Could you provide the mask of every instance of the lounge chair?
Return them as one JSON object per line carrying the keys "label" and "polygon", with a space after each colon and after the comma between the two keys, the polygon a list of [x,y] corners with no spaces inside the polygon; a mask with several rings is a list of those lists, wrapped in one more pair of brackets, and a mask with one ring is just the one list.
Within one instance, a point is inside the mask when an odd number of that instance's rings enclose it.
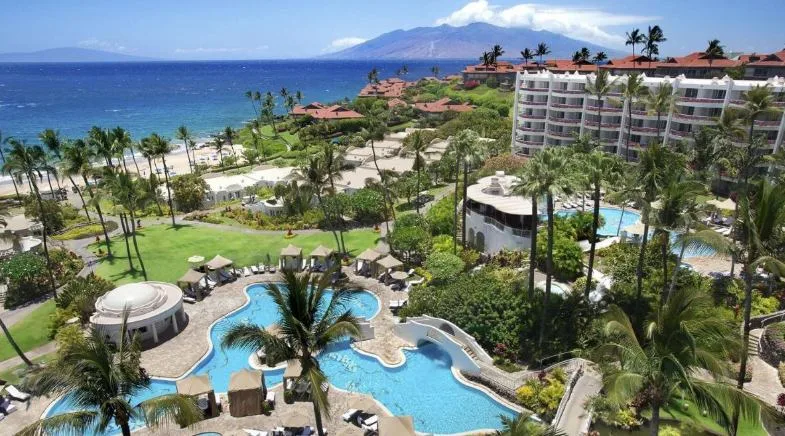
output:
{"label": "lounge chair", "polygon": [[211,289],[215,287],[219,284],[219,282],[206,277],[205,279],[205,283],[207,288]]}
{"label": "lounge chair", "polygon": [[276,400],[276,393],[273,391],[268,391],[265,400],[269,406],[273,407],[274,408]]}
{"label": "lounge chair", "polygon": [[252,272],[250,268],[248,267],[244,267],[242,271],[244,277],[248,277],[248,276],[252,275]]}
{"label": "lounge chair", "polygon": [[10,398],[4,398],[0,403],[0,408],[1,408],[5,410],[5,414],[0,416],[4,417],[14,412],[18,409],[16,405],[12,403]]}
{"label": "lounge chair", "polygon": [[360,410],[356,409],[349,409],[347,412],[342,415],[342,419],[346,422],[350,422],[354,420],[355,416],[359,413],[360,413]]}
{"label": "lounge chair", "polygon": [[189,296],[184,296],[183,298],[183,302],[191,304],[194,304],[198,301],[194,298]]}
{"label": "lounge chair", "polygon": [[268,272],[271,273],[276,273],[276,267],[274,265],[270,265],[272,266],[269,266],[269,268]]}
{"label": "lounge chair", "polygon": [[258,269],[257,265],[251,265],[250,268],[252,273],[254,274],[258,274],[259,272],[259,267]]}
{"label": "lounge chair", "polygon": [[31,396],[30,394],[18,390],[15,386],[11,385],[6,385],[5,390],[8,394],[11,399],[22,402],[25,402],[29,400]]}
{"label": "lounge chair", "polygon": [[252,429],[243,428],[243,431],[247,433],[248,435],[253,436],[267,436],[270,434],[266,431],[264,431]]}
{"label": "lounge chair", "polygon": [[408,276],[412,276],[415,272],[415,269],[413,268],[408,271],[407,272]]}

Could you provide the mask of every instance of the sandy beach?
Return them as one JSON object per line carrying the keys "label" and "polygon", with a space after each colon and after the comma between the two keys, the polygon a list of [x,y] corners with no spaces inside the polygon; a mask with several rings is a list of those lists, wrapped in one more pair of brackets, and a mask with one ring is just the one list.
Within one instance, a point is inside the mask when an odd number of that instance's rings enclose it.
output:
{"label": "sandy beach", "polygon": [[[190,173],[189,161],[181,144],[177,149],[166,155],[166,163],[170,170],[170,175],[176,175]],[[220,161],[217,150],[208,146],[191,151],[192,158],[196,157],[196,162],[201,165],[218,166]],[[131,173],[138,173],[143,177],[148,177],[150,173],[150,167],[146,158],[137,152],[135,158],[128,155],[125,159],[125,164]],[[0,181],[0,195],[14,195],[14,189],[10,176],[1,176]],[[49,188],[46,176],[37,182],[40,192],[48,192]],[[153,170],[159,169],[159,174],[163,177],[163,166],[162,159],[158,158],[152,162]],[[244,162],[242,157],[243,145],[234,145],[234,150],[240,162]],[[67,177],[60,176],[60,185],[70,190],[71,184]],[[20,193],[27,194],[29,190],[26,181],[17,185]],[[232,152],[230,146],[225,146],[223,151],[224,157],[231,156]],[[83,186],[81,179],[73,178],[79,186]],[[53,177],[52,184],[56,189],[56,183]]]}

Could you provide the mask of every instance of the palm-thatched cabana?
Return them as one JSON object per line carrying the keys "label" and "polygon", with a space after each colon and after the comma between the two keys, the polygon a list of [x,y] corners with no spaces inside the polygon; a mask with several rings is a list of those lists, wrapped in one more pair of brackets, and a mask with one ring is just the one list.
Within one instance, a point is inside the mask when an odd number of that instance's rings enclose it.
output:
{"label": "palm-thatched cabana", "polygon": [[296,272],[302,270],[302,248],[290,244],[281,250],[280,255],[280,269],[286,271],[294,271]]}
{"label": "palm-thatched cabana", "polygon": [[374,277],[385,273],[394,271],[398,268],[402,268],[403,264],[404,263],[390,255],[389,255],[377,260],[373,263],[374,267]]}
{"label": "palm-thatched cabana", "polygon": [[362,275],[369,275],[371,272],[371,264],[383,255],[372,249],[368,248],[355,258],[355,273]]}
{"label": "palm-thatched cabana", "polygon": [[176,387],[179,394],[195,397],[197,404],[204,414],[205,418],[212,418],[219,415],[220,411],[216,402],[215,394],[208,375],[193,375],[180,380],[176,381]]}
{"label": "palm-thatched cabana", "polygon": [[333,249],[320,245],[310,253],[310,265],[313,270],[320,271],[330,270],[336,263]]}
{"label": "palm-thatched cabana", "polygon": [[264,373],[259,370],[244,369],[231,374],[228,391],[227,393],[230,406],[230,414],[234,417],[239,417],[263,414],[263,403],[267,394],[264,379]]}

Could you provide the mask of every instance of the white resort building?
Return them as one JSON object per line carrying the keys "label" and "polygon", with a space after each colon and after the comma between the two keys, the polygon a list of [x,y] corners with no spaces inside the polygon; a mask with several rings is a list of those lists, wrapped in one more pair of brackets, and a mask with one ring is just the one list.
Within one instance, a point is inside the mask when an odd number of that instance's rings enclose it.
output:
{"label": "white resort building", "polygon": [[476,184],[467,187],[466,230],[467,244],[481,252],[495,253],[503,249],[518,250],[530,249],[531,243],[532,204],[528,198],[513,194],[513,188],[520,181],[517,177],[505,174],[499,170],[495,175],[479,179]]}
{"label": "white resort building", "polygon": [[[627,76],[611,76],[616,79],[615,89],[601,102],[585,92],[586,84],[596,78],[594,74],[539,72],[524,71],[517,74],[514,106],[513,153],[529,157],[543,147],[571,144],[576,134],[593,134],[601,122],[601,142],[607,152],[624,155],[627,136],[627,126],[631,126],[629,160],[636,161],[640,150],[662,135],[664,145],[676,141],[692,141],[692,134],[702,126],[710,126],[728,107],[741,107],[744,103],[742,94],[755,86],[770,85],[778,106],[785,108],[785,78],[775,77],[765,80],[735,80],[728,77],[705,79],[686,78],[682,75],[675,77],[644,77],[644,83],[653,93],[661,83],[671,83],[676,103],[671,113],[663,113],[658,126],[656,114],[648,112],[643,102],[633,102],[632,116],[628,117],[628,102],[622,99],[620,88],[627,80]],[[762,117],[756,123],[756,131],[765,135],[771,153],[783,144],[785,133],[785,116],[779,115]],[[598,118],[598,106],[602,107],[601,119]]]}
{"label": "white resort building", "polygon": [[185,326],[187,321],[183,306],[183,292],[176,286],[168,283],[147,281],[122,285],[99,297],[95,304],[95,312],[90,319],[92,325],[99,331],[113,341],[118,342],[124,311],[128,311],[127,327],[129,335],[138,334],[143,344],[158,344],[161,340],[177,335]]}

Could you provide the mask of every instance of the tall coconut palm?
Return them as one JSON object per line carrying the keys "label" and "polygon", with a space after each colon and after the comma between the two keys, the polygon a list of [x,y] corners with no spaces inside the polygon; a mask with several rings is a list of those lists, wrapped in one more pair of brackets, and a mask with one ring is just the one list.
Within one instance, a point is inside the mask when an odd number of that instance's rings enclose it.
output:
{"label": "tall coconut palm", "polygon": [[529,60],[533,59],[535,56],[533,52],[528,48],[525,48],[524,50],[520,52],[521,56],[521,58],[524,62],[525,65],[528,65]]}
{"label": "tall coconut palm", "polygon": [[88,133],[88,138],[87,140],[90,145],[95,151],[97,156],[103,157],[107,167],[113,168],[112,159],[114,155],[114,151],[113,142],[109,131],[101,128],[97,126],[93,126]]}
{"label": "tall coconut palm", "polygon": [[609,308],[603,330],[606,341],[595,350],[595,360],[609,363],[603,377],[603,384],[608,400],[624,406],[637,397],[651,412],[650,435],[657,436],[660,424],[660,409],[675,401],[687,400],[696,404],[699,409],[726,428],[732,427],[729,411],[735,406],[745,418],[757,420],[762,406],[760,402],[742,390],[722,382],[727,373],[727,360],[736,350],[743,349],[733,326],[722,317],[715,315],[711,298],[695,288],[679,289],[665,305],[659,307],[652,316],[637,329],[620,307],[614,305]]}
{"label": "tall coconut palm", "polygon": [[675,98],[673,94],[673,86],[669,83],[660,83],[654,91],[647,94],[643,99],[649,113],[656,114],[656,131],[657,139],[662,145],[663,139],[661,136],[661,121],[663,113],[667,115],[671,113],[675,104]]}
{"label": "tall coconut palm", "polygon": [[593,63],[598,66],[597,67],[598,71],[599,69],[599,65],[603,62],[608,58],[607,54],[603,51],[598,51],[592,58],[592,63]]}
{"label": "tall coconut palm", "polygon": [[659,44],[667,41],[662,30],[658,24],[653,26],[649,26],[648,29],[645,40],[645,45],[644,50],[646,51],[649,62],[650,67],[653,56],[659,55]]}
{"label": "tall coconut palm", "polygon": [[496,64],[498,63],[498,59],[502,57],[505,52],[502,47],[501,45],[495,44],[491,50],[491,54],[493,58],[493,63]]}
{"label": "tall coconut palm", "polygon": [[384,191],[385,205],[385,214],[387,231],[389,235],[389,219],[395,219],[395,212],[393,202],[390,193],[391,186],[387,177],[389,174],[381,170],[378,164],[377,156],[375,146],[375,141],[379,141],[383,139],[387,129],[386,123],[380,119],[380,114],[376,113],[372,113],[367,117],[368,121],[367,127],[362,133],[363,138],[370,143],[374,165],[380,178],[380,183]]}
{"label": "tall coconut palm", "polygon": [[377,68],[373,67],[367,74],[367,80],[369,84],[372,84],[379,83],[379,73]]}
{"label": "tall coconut palm", "polygon": [[272,93],[268,91],[265,95],[263,100],[261,104],[261,113],[265,115],[271,123],[274,137],[279,137],[275,122],[275,112],[276,100]]}
{"label": "tall coconut palm", "polygon": [[91,206],[95,208],[97,214],[103,231],[108,257],[112,257],[111,241],[109,237],[104,218],[99,194],[95,192],[89,181],[89,177],[94,176],[94,170],[92,167],[92,161],[96,154],[95,150],[84,140],[78,139],[66,145],[63,155],[63,170],[69,177],[74,176],[81,176],[84,185],[90,199]]}
{"label": "tall coconut palm", "polygon": [[721,59],[725,57],[724,47],[720,43],[719,39],[713,39],[708,42],[708,46],[704,52],[704,56],[708,59],[710,67],[714,59]]}
{"label": "tall coconut palm", "polygon": [[193,397],[175,393],[154,397],[135,404],[130,403],[133,396],[142,394],[150,388],[151,379],[140,365],[141,355],[138,336],[130,334],[127,328],[127,312],[123,317],[118,342],[113,344],[100,330],[92,328],[88,336],[82,340],[73,342],[68,348],[59,352],[60,356],[56,361],[29,375],[27,383],[32,392],[39,396],[69,395],[79,410],[54,415],[34,421],[16,434],[26,436],[67,433],[71,434],[104,433],[113,424],[117,425],[124,436],[130,436],[132,419],[141,419],[148,427],[153,428],[166,424],[191,425],[202,419],[202,414]]}
{"label": "tall coconut palm", "polygon": [[646,37],[643,33],[640,32],[640,29],[636,28],[631,31],[626,33],[626,38],[625,45],[632,45],[632,52],[633,58],[635,55],[635,45],[639,44],[641,45],[645,43]]}
{"label": "tall coconut palm", "polygon": [[[421,172],[426,168],[427,164],[424,154],[423,154],[428,145],[425,142],[422,137],[421,132],[418,130],[411,134],[410,142],[407,144],[406,149],[415,156],[412,168],[417,173],[416,190],[418,196],[419,196],[420,190],[420,186]],[[416,213],[420,214],[420,202],[415,200]]]}
{"label": "tall coconut palm", "polygon": [[336,224],[331,211],[326,208],[323,195],[332,193],[327,173],[325,169],[324,159],[322,159],[318,156],[310,156],[305,164],[299,170],[297,179],[305,186],[311,189],[317,197],[317,201],[329,225],[335,239],[337,249],[343,252],[341,243],[339,238]]}
{"label": "tall coconut palm", "polygon": [[89,222],[91,220],[89,211],[81,189],[78,184],[74,181],[73,176],[80,176],[82,171],[85,167],[85,161],[89,167],[89,149],[84,142],[80,140],[78,145],[71,141],[67,141],[63,146],[60,152],[60,172],[64,175],[68,177],[72,185],[76,191],[81,201],[86,216]]}
{"label": "tall coconut palm", "polygon": [[110,189],[113,200],[124,208],[130,216],[130,230],[135,251],[138,260],[143,274],[144,280],[148,280],[147,272],[139,249],[136,234],[136,220],[135,211],[143,209],[148,203],[150,196],[149,187],[144,185],[149,181],[142,179],[134,179],[131,175],[123,172],[111,175],[109,182]]}
{"label": "tall coconut palm", "polygon": [[589,295],[592,285],[592,279],[598,228],[600,220],[600,195],[603,187],[611,186],[618,182],[621,178],[624,170],[623,165],[618,156],[608,154],[600,150],[595,149],[587,155],[582,155],[576,163],[576,168],[585,175],[593,191],[593,207],[592,234],[590,246],[586,286],[584,293],[585,298],[588,303]]}
{"label": "tall coconut palm", "polygon": [[226,126],[221,134],[222,134],[225,141],[231,149],[232,154],[236,161],[237,155],[234,146],[235,141],[239,136],[236,130],[230,126]]}
{"label": "tall coconut palm", "polygon": [[543,42],[539,42],[541,43],[538,43],[535,55],[539,57],[539,65],[543,65],[543,57],[551,53],[551,51],[547,44]]}
{"label": "tall coconut palm", "polygon": [[[111,130],[110,134],[113,144],[114,155],[121,159],[121,163],[125,171],[128,172],[125,154],[126,150],[130,150],[133,157],[134,153],[133,147],[134,143],[129,131],[118,126]],[[138,166],[137,171],[138,173]]]}
{"label": "tall coconut palm", "polygon": [[597,101],[597,142],[598,146],[602,145],[601,133],[602,129],[602,111],[604,104],[604,99],[613,90],[616,85],[618,78],[611,79],[610,73],[606,70],[601,70],[587,79],[587,83],[585,89],[586,93],[594,97]]}
{"label": "tall coconut palm", "polygon": [[649,92],[649,88],[643,85],[643,81],[644,77],[639,73],[633,72],[628,76],[626,81],[620,85],[622,98],[627,103],[627,134],[625,140],[625,161],[629,162],[629,150],[632,122],[632,116],[633,106],[639,101],[647,96]]}
{"label": "tall coconut palm", "polygon": [[[49,152],[53,154],[59,161],[62,157],[62,150],[64,142],[58,131],[51,129],[46,129],[39,134],[39,139]],[[59,191],[61,187],[57,174],[54,174],[56,183]],[[47,177],[49,177],[49,172],[47,172]]]}
{"label": "tall coconut palm", "polygon": [[42,171],[42,160],[41,156],[45,154],[44,150],[38,145],[28,147],[24,140],[13,139],[9,141],[10,149],[4,162],[2,168],[2,172],[16,178],[20,184],[23,177],[27,178],[30,186],[31,194],[36,200],[39,210],[39,217],[42,227],[42,237],[44,250],[47,266],[47,276],[49,283],[51,292],[56,296],[56,288],[53,269],[48,247],[48,237],[49,229],[41,195],[36,182],[36,177],[41,177]]}
{"label": "tall coconut palm", "polygon": [[502,430],[497,430],[495,434],[501,436],[568,436],[559,429],[553,426],[549,426],[533,419],[533,414],[529,412],[524,412],[513,418],[509,418],[505,416],[501,416]]}
{"label": "tall coconut palm", "polygon": [[288,270],[284,275],[284,284],[270,284],[267,291],[274,303],[280,316],[278,323],[280,334],[272,335],[265,327],[243,323],[231,325],[223,335],[222,346],[255,350],[263,348],[268,352],[286,359],[298,359],[302,368],[299,382],[307,383],[310,389],[317,431],[320,436],[325,434],[322,422],[322,415],[329,416],[330,412],[328,398],[322,387],[327,380],[316,357],[318,353],[327,349],[333,344],[344,341],[346,337],[357,337],[360,333],[358,318],[354,317],[347,308],[347,303],[352,299],[352,292],[341,287],[335,288],[331,296],[327,296],[331,274],[323,274],[319,277],[308,274],[296,275]]}
{"label": "tall coconut palm", "polygon": [[[6,159],[5,154],[6,149],[5,146],[9,144],[9,141],[14,138],[9,136],[5,137],[2,135],[2,131],[0,131],[0,158],[4,163]],[[16,178],[12,177],[11,179],[15,192],[16,197],[18,201],[21,201],[21,197],[19,193]]]}
{"label": "tall coconut palm", "polygon": [[[156,174],[158,167],[156,161],[157,156],[154,149],[154,145],[150,140],[150,138],[141,138],[139,145],[139,149],[143,156],[147,159],[150,172],[148,182],[145,186],[150,190],[149,195],[151,199],[153,199],[158,211],[158,216],[163,216],[163,211],[160,202],[158,191],[158,186],[160,186],[159,178]],[[221,153],[221,159],[224,157]]]}
{"label": "tall coconut palm", "polygon": [[579,50],[580,56],[580,61],[583,62],[589,62],[591,58],[591,54],[590,51],[587,47],[583,47]]}
{"label": "tall coconut palm", "polygon": [[192,173],[194,170],[195,162],[192,162],[189,152],[189,144],[192,139],[192,136],[186,125],[182,125],[177,128],[176,134],[176,139],[183,141],[185,152],[188,158],[189,169]]}
{"label": "tall coconut palm", "polygon": [[449,144],[450,152],[456,156],[456,173],[454,198],[455,202],[454,219],[453,251],[457,254],[458,226],[457,208],[458,202],[458,190],[461,170],[461,166],[463,167],[464,181],[463,200],[462,213],[463,211],[462,221],[464,228],[461,233],[462,243],[462,247],[465,248],[465,211],[466,200],[465,196],[468,179],[468,172],[470,167],[476,159],[478,155],[475,150],[478,148],[479,139],[479,135],[475,132],[469,129],[465,129],[452,136]]}
{"label": "tall coconut palm", "polygon": [[249,90],[245,92],[245,96],[250,102],[254,111],[255,115],[255,116],[258,120],[259,117],[259,112],[256,107],[255,102],[256,101],[255,94],[259,91],[255,91]]}
{"label": "tall coconut palm", "polygon": [[539,220],[538,205],[539,199],[547,193],[547,187],[542,184],[546,179],[540,174],[546,170],[539,160],[529,159],[518,174],[520,180],[518,184],[513,187],[513,192],[518,195],[529,197],[532,209],[530,227],[530,236],[531,244],[529,256],[529,291],[530,295],[534,295],[535,285],[535,277],[537,253],[537,241]]}
{"label": "tall coconut palm", "polygon": [[155,133],[152,133],[148,138],[152,148],[153,153],[161,158],[164,167],[165,183],[167,191],[167,200],[170,211],[170,215],[172,223],[172,226],[175,226],[174,207],[171,193],[169,175],[169,170],[166,163],[166,155],[172,151],[172,146],[168,139],[162,137]]}

